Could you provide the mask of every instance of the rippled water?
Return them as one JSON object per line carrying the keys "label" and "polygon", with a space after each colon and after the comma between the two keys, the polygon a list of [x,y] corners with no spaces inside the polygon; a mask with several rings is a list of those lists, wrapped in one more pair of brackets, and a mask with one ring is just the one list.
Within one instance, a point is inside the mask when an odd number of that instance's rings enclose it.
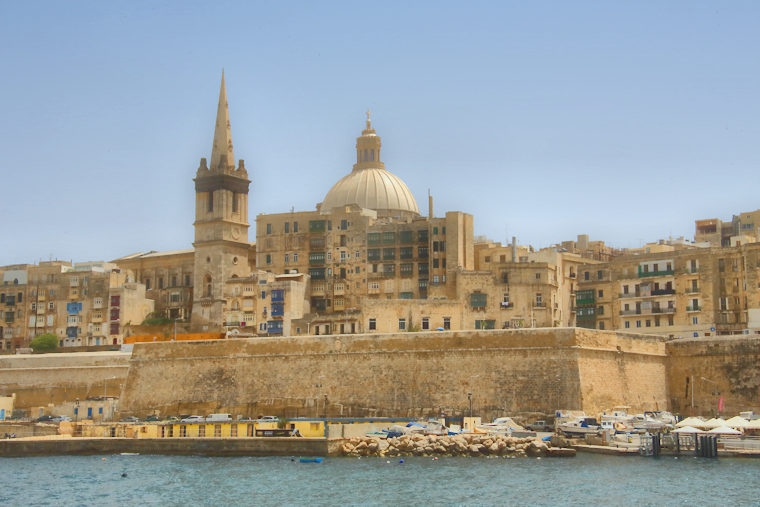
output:
{"label": "rippled water", "polygon": [[593,504],[616,505],[757,505],[760,501],[760,460],[746,459],[613,457],[579,454],[576,458],[509,459],[461,458],[400,458],[327,458],[321,463],[300,463],[297,457],[235,458],[188,456],[111,456],[8,458],[0,459],[0,504],[7,505],[355,505],[541,505]]}

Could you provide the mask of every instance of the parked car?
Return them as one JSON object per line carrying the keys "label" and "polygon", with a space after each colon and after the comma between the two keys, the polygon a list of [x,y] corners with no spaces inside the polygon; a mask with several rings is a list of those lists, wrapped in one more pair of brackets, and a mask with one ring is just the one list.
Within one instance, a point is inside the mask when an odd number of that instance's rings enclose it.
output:
{"label": "parked car", "polygon": [[161,420],[161,419],[159,416],[155,415],[150,415],[145,418],[146,423],[147,422],[157,422]]}
{"label": "parked car", "polygon": [[215,414],[210,414],[204,419],[208,422],[231,422],[232,418],[231,414],[227,413],[213,413]]}
{"label": "parked car", "polygon": [[180,420],[181,423],[198,423],[205,422],[205,417],[203,416],[195,415],[191,415],[186,417],[185,417]]}
{"label": "parked car", "polygon": [[71,417],[65,415],[61,415],[59,416],[53,417],[52,422],[57,422],[72,421]]}
{"label": "parked car", "polygon": [[554,427],[548,424],[543,420],[539,420],[527,425],[526,424],[526,429],[531,431],[550,432],[554,431]]}
{"label": "parked car", "polygon": [[128,416],[121,419],[122,422],[133,423],[139,423],[140,421],[140,419],[138,417],[134,416]]}
{"label": "parked car", "polygon": [[261,416],[255,421],[260,422],[275,422],[275,423],[279,422],[279,418],[277,416],[265,415],[266,416]]}
{"label": "parked car", "polygon": [[35,419],[34,418],[34,422],[53,422],[54,416],[50,415],[43,415],[39,417]]}

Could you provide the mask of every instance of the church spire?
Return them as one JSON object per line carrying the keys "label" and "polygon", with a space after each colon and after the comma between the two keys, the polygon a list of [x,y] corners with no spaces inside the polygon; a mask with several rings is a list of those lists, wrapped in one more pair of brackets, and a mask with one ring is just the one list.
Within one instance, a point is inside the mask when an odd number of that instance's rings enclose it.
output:
{"label": "church spire", "polygon": [[224,73],[223,70],[222,75],[213,144],[210,164],[209,169],[212,171],[219,171],[224,172],[228,170],[234,171],[235,167],[235,162],[230,123]]}

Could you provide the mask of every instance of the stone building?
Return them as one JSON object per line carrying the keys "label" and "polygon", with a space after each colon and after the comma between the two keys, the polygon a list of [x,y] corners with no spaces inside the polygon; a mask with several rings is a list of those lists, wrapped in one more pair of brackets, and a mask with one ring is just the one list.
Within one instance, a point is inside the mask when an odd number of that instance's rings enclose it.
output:
{"label": "stone building", "polygon": [[695,221],[695,241],[699,243],[704,242],[712,246],[736,246],[760,241],[760,210],[756,210],[751,212],[742,212],[732,217],[731,221],[725,222],[717,218],[703,219]]}
{"label": "stone building", "polygon": [[20,265],[3,268],[3,284],[0,288],[0,310],[3,316],[0,328],[3,350],[10,350],[26,347],[31,339],[41,334],[51,333],[57,335],[60,347],[73,347],[121,344],[131,325],[138,324],[154,310],[154,301],[147,298],[144,285],[137,283],[114,264],[101,262],[72,263],[61,261],[48,261],[33,265]]}
{"label": "stone building", "polygon": [[[363,310],[365,306],[411,308],[407,300],[431,301],[458,298],[457,284],[461,273],[474,270],[473,217],[463,212],[448,212],[442,217],[433,217],[431,197],[429,216],[422,216],[414,196],[403,181],[386,169],[381,157],[381,139],[373,127],[368,113],[365,128],[356,142],[356,161],[351,172],[336,183],[314,211],[289,212],[278,214],[261,214],[257,216],[256,264],[259,269],[279,273],[307,273],[309,280],[309,299],[310,315],[306,315],[308,332],[313,334],[379,332],[378,322],[388,323],[378,315]],[[426,310],[401,323],[393,319],[394,325],[405,325],[413,320],[422,324]]]}
{"label": "stone building", "polygon": [[760,322],[757,317],[760,307],[760,242],[740,246],[703,248],[695,247],[645,254],[620,256],[607,263],[581,266],[576,297],[577,322],[580,327],[667,335],[672,338],[705,337],[716,335],[756,333],[760,331]]}
{"label": "stone building", "polygon": [[760,210],[735,216],[729,224],[715,219],[697,222],[696,244],[683,241],[660,242],[629,251],[614,249],[585,235],[542,250],[474,238],[474,216],[460,211],[448,211],[436,217],[431,196],[424,216],[414,196],[402,179],[387,170],[381,155],[382,143],[368,112],[365,127],[356,141],[356,160],[350,172],[333,185],[314,210],[256,215],[255,243],[249,240],[249,176],[243,160],[235,160],[225,82],[222,74],[210,160],[203,157],[195,173],[194,248],[164,252],[135,253],[107,263],[80,265],[56,261],[0,268],[4,287],[0,294],[2,348],[20,347],[38,333],[55,332],[63,345],[97,345],[117,343],[149,314],[170,319],[195,332],[225,333],[229,336],[276,336],[375,333],[437,329],[466,330],[572,326],[688,337],[747,332],[760,327],[757,243]]}

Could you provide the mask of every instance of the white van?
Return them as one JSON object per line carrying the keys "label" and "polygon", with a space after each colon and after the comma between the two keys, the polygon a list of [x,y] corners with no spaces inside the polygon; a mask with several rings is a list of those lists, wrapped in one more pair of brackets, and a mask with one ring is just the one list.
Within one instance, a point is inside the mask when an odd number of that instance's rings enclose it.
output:
{"label": "white van", "polygon": [[216,413],[210,414],[206,417],[206,422],[228,422],[232,421],[232,416],[228,413]]}

